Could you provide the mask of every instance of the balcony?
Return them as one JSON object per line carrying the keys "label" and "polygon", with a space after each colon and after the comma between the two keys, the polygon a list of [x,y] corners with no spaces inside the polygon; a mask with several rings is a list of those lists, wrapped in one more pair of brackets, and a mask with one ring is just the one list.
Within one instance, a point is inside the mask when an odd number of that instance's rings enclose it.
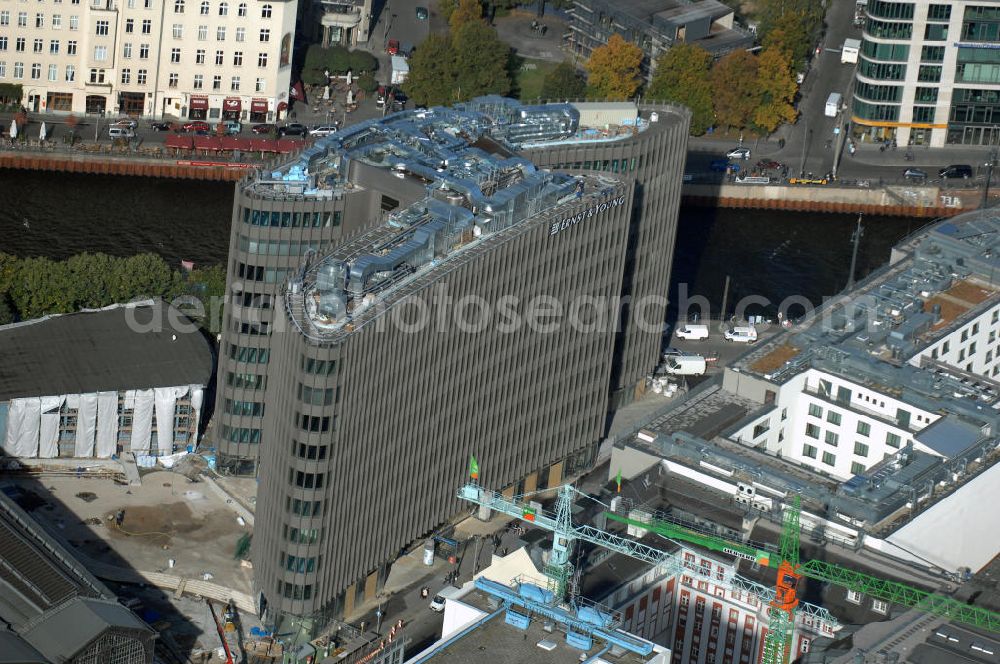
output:
{"label": "balcony", "polygon": [[117,3],[113,0],[90,0],[89,7],[91,11],[109,11],[113,12],[117,11]]}

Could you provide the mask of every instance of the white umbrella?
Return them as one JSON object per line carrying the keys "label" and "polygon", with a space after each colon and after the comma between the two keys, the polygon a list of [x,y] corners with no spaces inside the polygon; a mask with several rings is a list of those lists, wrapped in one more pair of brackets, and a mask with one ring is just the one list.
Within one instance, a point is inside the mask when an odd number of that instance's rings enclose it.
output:
{"label": "white umbrella", "polygon": [[12,139],[16,138],[18,133],[16,120],[12,120],[12,122],[10,130],[10,138]]}
{"label": "white umbrella", "polygon": [[354,103],[354,95],[352,90],[348,90],[347,93],[346,99],[346,103],[349,105]]}
{"label": "white umbrella", "polygon": [[348,70],[346,78],[346,82],[347,86],[351,86],[352,84],[353,79],[352,74],[352,70]]}
{"label": "white umbrella", "polygon": [[324,87],[323,100],[329,100],[330,98],[330,86],[328,85]]}
{"label": "white umbrella", "polygon": [[40,141],[45,141],[47,136],[46,123],[43,121],[40,128],[39,137]]}

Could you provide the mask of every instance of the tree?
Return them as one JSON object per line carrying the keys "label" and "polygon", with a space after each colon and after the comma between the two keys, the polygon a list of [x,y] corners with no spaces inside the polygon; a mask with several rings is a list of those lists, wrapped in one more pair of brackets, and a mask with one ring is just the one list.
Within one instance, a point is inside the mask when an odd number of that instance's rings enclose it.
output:
{"label": "tree", "polygon": [[438,4],[438,12],[444,20],[450,24],[450,20],[451,16],[457,7],[457,0],[440,0]]}
{"label": "tree", "polygon": [[483,11],[479,0],[457,0],[455,7],[449,16],[448,21],[451,31],[455,32],[460,28],[465,25],[472,22],[482,22]]}
{"label": "tree", "polygon": [[789,55],[775,47],[764,48],[758,57],[757,64],[758,88],[760,95],[760,102],[753,115],[753,123],[770,133],[784,122],[793,122],[797,116],[793,103],[797,88],[795,77]]}
{"label": "tree", "polygon": [[404,91],[416,104],[429,106],[446,104],[453,101],[453,89],[455,77],[455,64],[451,41],[448,35],[432,33],[420,46],[409,60],[409,74],[403,86]]}
{"label": "tree", "polygon": [[365,51],[359,50],[349,51],[348,58],[349,67],[355,76],[368,72],[374,72],[378,67],[378,62],[374,55]]}
{"label": "tree", "polygon": [[793,66],[797,67],[803,64],[822,25],[824,13],[824,3],[813,0],[760,0],[757,7],[757,15],[759,19],[759,32],[762,36],[762,43],[764,47],[780,44],[791,53]]}
{"label": "tree", "polygon": [[642,50],[636,45],[625,41],[619,34],[613,34],[606,45],[594,49],[586,65],[590,94],[595,97],[615,99],[631,99],[641,85],[640,68],[643,57]]}
{"label": "tree", "polygon": [[464,101],[478,96],[490,94],[507,95],[511,89],[511,78],[509,72],[510,48],[497,35],[495,30],[481,21],[473,21],[462,25],[453,32],[452,45],[453,62],[460,65],[453,68],[456,74],[454,95],[456,101]]}
{"label": "tree", "polygon": [[6,325],[15,321],[14,313],[10,303],[8,295],[5,293],[0,293],[0,325]]}
{"label": "tree", "polygon": [[699,46],[683,43],[674,46],[659,58],[651,84],[646,94],[646,98],[675,102],[688,107],[692,114],[690,130],[693,135],[701,135],[714,124],[713,93],[711,75],[712,56]]}
{"label": "tree", "polygon": [[715,115],[720,125],[735,128],[743,128],[749,124],[760,99],[760,94],[757,88],[757,61],[753,55],[743,50],[739,50],[730,53],[717,62],[712,69],[711,78],[714,90],[714,105]]}
{"label": "tree", "polygon": [[545,74],[542,82],[541,93],[541,98],[548,100],[565,100],[582,98],[586,92],[586,83],[580,74],[571,63],[564,61]]}

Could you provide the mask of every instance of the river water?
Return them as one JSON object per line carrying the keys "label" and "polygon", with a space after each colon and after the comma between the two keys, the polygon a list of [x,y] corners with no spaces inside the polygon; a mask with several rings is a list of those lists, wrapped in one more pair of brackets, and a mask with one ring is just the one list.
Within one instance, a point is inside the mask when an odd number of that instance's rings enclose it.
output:
{"label": "river water", "polygon": [[[222,263],[227,257],[234,184],[134,177],[42,173],[0,169],[0,251],[21,256],[45,256],[58,259],[85,251],[124,255],[154,251],[176,266],[183,259],[202,264]],[[687,284],[687,293],[706,295],[715,308],[721,301],[726,275],[731,276],[730,303],[749,295],[761,295],[776,303],[789,296],[803,296],[815,303],[845,287],[850,263],[852,234],[856,220],[854,215],[690,208],[682,208],[675,257],[671,300],[677,300],[678,284]],[[870,216],[866,221],[858,259],[859,278],[887,261],[891,245],[927,220]]]}

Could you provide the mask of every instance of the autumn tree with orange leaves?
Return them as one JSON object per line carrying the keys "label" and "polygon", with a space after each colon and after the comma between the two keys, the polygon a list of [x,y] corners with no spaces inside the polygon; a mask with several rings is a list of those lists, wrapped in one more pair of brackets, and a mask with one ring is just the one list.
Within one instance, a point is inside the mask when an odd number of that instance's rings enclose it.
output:
{"label": "autumn tree with orange leaves", "polygon": [[640,68],[644,53],[638,46],[626,41],[618,34],[613,34],[606,45],[594,49],[585,67],[588,73],[588,93],[590,97],[616,99],[630,99],[635,95],[642,82]]}

